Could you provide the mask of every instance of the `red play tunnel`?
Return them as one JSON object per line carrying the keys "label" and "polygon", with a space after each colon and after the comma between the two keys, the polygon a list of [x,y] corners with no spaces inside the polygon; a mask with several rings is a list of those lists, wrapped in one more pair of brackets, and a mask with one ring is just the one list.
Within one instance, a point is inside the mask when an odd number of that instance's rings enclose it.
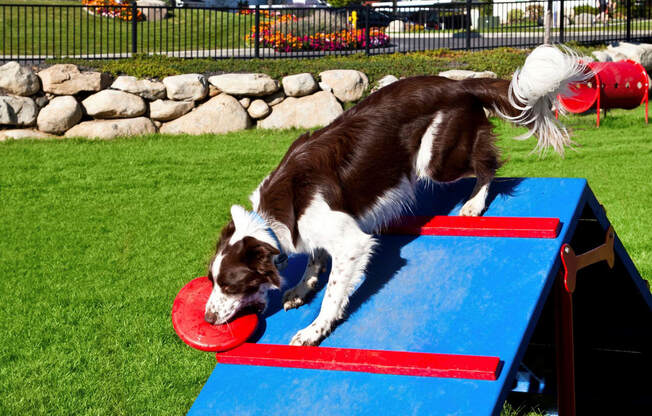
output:
{"label": "red play tunnel", "polygon": [[647,72],[642,65],[631,60],[615,62],[591,62],[587,64],[592,75],[585,81],[571,86],[572,96],[559,96],[560,102],[566,110],[572,113],[581,113],[595,108],[597,116],[597,126],[599,126],[601,108],[607,109],[614,108],[633,109],[645,102],[645,114],[646,124],[648,120],[648,92],[649,84]]}

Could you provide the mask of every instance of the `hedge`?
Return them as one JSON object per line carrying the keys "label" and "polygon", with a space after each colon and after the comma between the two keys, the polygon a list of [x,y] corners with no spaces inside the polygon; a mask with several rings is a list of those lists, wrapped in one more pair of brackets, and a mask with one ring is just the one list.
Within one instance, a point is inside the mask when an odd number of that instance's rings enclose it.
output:
{"label": "hedge", "polygon": [[[433,74],[452,69],[465,69],[477,71],[492,71],[502,78],[510,77],[514,70],[523,64],[529,49],[498,48],[497,49],[477,51],[453,51],[445,49],[411,53],[399,53],[368,56],[361,54],[300,59],[225,59],[227,60],[173,58],[159,55],[151,56],[138,56],[129,59],[92,61],[86,60],[49,60],[46,64],[63,63],[74,63],[82,68],[108,72],[114,75],[130,75],[142,78],[162,78],[166,76],[187,73],[215,74],[229,72],[256,72],[265,73],[276,79],[293,74],[307,72],[317,76],[319,72],[331,69],[354,69],[364,72],[372,83],[386,75],[390,74],[400,77]],[[583,54],[589,54],[592,49],[570,45]]]}

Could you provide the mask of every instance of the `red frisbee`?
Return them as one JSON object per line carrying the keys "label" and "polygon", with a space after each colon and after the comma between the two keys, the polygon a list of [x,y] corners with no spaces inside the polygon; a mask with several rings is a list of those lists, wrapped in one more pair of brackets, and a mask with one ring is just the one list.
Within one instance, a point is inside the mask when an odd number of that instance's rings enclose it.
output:
{"label": "red frisbee", "polygon": [[258,316],[254,314],[243,315],[226,324],[218,325],[212,325],[204,320],[205,306],[213,287],[207,277],[198,277],[187,284],[181,289],[174,301],[172,311],[172,323],[177,334],[185,343],[194,348],[204,351],[218,352],[234,348],[245,342],[255,331],[258,323]]}

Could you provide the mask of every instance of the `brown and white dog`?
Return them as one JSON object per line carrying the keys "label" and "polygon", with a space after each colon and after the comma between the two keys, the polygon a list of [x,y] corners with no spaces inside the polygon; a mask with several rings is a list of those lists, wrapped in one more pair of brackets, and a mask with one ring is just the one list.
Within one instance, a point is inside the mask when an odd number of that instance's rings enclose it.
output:
{"label": "brown and white dog", "polygon": [[223,229],[209,271],[213,289],[206,306],[205,319],[211,323],[225,323],[246,306],[266,306],[268,290],[281,288],[281,279],[274,261],[282,253],[308,253],[310,259],[301,281],[283,295],[284,309],[300,307],[317,283],[317,277],[328,256],[332,257],[332,266],[320,312],[312,324],[298,332],[291,340],[292,345],[318,345],[343,315],[350,296],[362,279],[375,244],[373,233],[410,209],[415,199],[415,185],[419,180],[449,182],[474,174],[477,182],[470,198],[462,207],[460,215],[477,216],[484,211],[489,185],[501,163],[490,124],[483,109],[489,109],[514,123],[527,126],[538,138],[537,149],[551,147],[560,153],[571,142],[565,129],[557,123],[551,109],[558,93],[565,93],[570,83],[583,79],[584,69],[573,55],[547,45],[534,50],[510,81],[494,79],[473,79],[455,81],[435,76],[419,76],[398,81],[381,89],[344,113],[324,129],[302,135],[292,144],[277,168],[251,194],[253,213],[237,205],[231,208],[232,219]]}

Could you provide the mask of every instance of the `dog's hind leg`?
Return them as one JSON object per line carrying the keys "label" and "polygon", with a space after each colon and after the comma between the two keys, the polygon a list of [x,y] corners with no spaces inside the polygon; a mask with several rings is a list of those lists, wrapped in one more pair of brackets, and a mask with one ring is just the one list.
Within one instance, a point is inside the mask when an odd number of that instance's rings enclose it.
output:
{"label": "dog's hind leg", "polygon": [[283,296],[283,307],[285,311],[302,306],[306,302],[306,298],[315,290],[318,284],[318,275],[323,271],[328,257],[326,252],[322,249],[317,249],[311,254],[301,280],[296,286],[286,291]]}
{"label": "dog's hind leg", "polygon": [[364,277],[364,273],[372,253],[375,242],[372,236],[363,232],[354,218],[344,212],[331,210],[323,200],[318,200],[307,210],[303,218],[298,221],[302,238],[310,245],[322,245],[332,257],[331,271],[319,315],[310,325],[297,333],[291,340],[290,345],[318,345],[330,332],[337,321],[343,317],[350,297]]}

